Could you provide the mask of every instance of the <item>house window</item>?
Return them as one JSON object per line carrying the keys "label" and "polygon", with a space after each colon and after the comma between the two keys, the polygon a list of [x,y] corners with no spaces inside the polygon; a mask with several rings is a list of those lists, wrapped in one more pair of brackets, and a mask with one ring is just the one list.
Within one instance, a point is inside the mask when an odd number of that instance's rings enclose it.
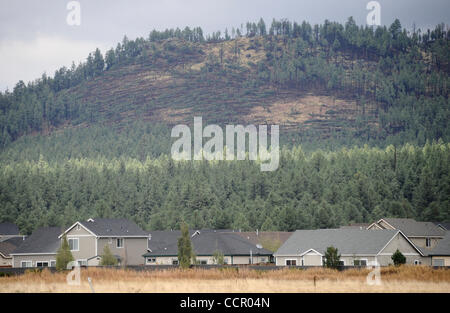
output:
{"label": "house window", "polygon": [[28,267],[32,267],[32,261],[21,261],[21,267],[24,268]]}
{"label": "house window", "polygon": [[69,247],[71,251],[79,251],[79,238],[70,238],[69,240],[68,238]]}
{"label": "house window", "polygon": [[420,265],[421,263],[421,261],[419,260],[414,260],[414,264],[416,265]]}
{"label": "house window", "polygon": [[87,260],[83,259],[80,259],[76,261],[80,267],[88,266],[87,265]]}
{"label": "house window", "polygon": [[116,243],[116,247],[119,248],[123,248],[123,238],[117,238]]}
{"label": "house window", "polygon": [[55,260],[51,260],[50,263],[50,267],[56,267],[56,261]]}
{"label": "house window", "polygon": [[431,247],[431,239],[430,238],[426,238],[426,247]]}
{"label": "house window", "polygon": [[297,264],[296,265],[296,260],[286,260],[286,266],[296,266]]}
{"label": "house window", "polygon": [[179,264],[177,259],[173,259],[175,260],[172,260],[172,265],[178,265]]}
{"label": "house window", "polygon": [[202,265],[207,265],[207,260],[201,260],[200,263]]}
{"label": "house window", "polygon": [[344,260],[341,260],[338,262],[339,266],[345,266],[345,264]]}
{"label": "house window", "polygon": [[266,262],[266,258],[264,257],[262,257],[260,261],[262,262]]}
{"label": "house window", "polygon": [[147,263],[156,263],[156,258],[147,258]]}
{"label": "house window", "polygon": [[80,230],[80,225],[78,223],[76,226],[76,230]]}
{"label": "house window", "polygon": [[50,264],[46,261],[39,261],[37,262],[36,263],[36,267],[48,267],[49,265]]}
{"label": "house window", "polygon": [[363,267],[367,266],[367,260],[365,259],[357,259],[359,260],[354,260],[354,266],[363,266]]}
{"label": "house window", "polygon": [[228,264],[228,258],[224,258],[224,264]]}

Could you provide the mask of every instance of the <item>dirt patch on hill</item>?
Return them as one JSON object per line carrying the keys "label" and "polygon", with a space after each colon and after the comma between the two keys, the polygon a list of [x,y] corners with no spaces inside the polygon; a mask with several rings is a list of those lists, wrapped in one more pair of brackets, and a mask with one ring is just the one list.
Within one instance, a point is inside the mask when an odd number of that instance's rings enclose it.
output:
{"label": "dirt patch on hill", "polygon": [[257,106],[252,108],[249,114],[245,117],[246,121],[254,123],[265,123],[286,125],[304,123],[313,120],[317,121],[334,119],[338,117],[350,117],[356,115],[357,111],[356,101],[337,99],[330,96],[317,96],[309,94],[302,97],[296,98],[289,98],[278,100],[271,104],[266,106]]}

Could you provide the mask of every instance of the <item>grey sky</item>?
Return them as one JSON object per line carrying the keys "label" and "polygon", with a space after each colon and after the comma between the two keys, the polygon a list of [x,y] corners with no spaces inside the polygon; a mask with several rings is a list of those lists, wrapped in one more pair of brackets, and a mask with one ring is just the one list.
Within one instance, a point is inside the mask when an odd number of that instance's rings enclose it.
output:
{"label": "grey sky", "polygon": [[[140,36],[147,37],[150,30],[190,26],[201,26],[206,33],[218,30],[230,29],[248,21],[256,21],[262,16],[268,25],[273,18],[286,18],[300,22],[306,20],[313,24],[321,23],[326,19],[333,21],[345,22],[349,16],[353,16],[358,24],[365,24],[368,11],[365,6],[370,0],[278,0],[274,1],[264,0],[169,0],[165,1],[143,0],[79,0],[81,7],[81,26],[70,26],[65,22],[69,11],[65,8],[69,0],[0,0],[0,90],[12,89],[20,78],[26,82],[41,76],[44,71],[51,75],[58,68],[64,65],[70,66],[72,60],[77,63],[85,59],[88,53],[98,47],[103,51],[114,46],[126,35],[130,38]],[[405,27],[410,28],[414,22],[418,28],[434,27],[440,21],[450,25],[450,0],[379,0],[381,7],[381,24],[390,25],[397,16]]]}

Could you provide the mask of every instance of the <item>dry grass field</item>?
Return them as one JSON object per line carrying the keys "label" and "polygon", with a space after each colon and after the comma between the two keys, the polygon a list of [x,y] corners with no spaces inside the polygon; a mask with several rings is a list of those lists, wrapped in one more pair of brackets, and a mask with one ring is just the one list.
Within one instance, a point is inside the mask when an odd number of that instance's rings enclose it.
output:
{"label": "dry grass field", "polygon": [[66,273],[51,273],[45,270],[40,273],[30,272],[23,275],[0,278],[0,292],[44,292],[48,293],[75,292],[91,292],[87,277],[90,277],[95,292],[180,292],[184,293],[197,292],[203,293],[226,292],[243,292],[256,293],[279,292],[446,292],[450,292],[450,271],[443,269],[434,269],[423,266],[406,266],[398,268],[381,268],[381,285],[375,286],[366,284],[366,277],[370,270],[363,269],[352,269],[340,272],[321,268],[304,270],[288,269],[261,271],[246,269],[196,269],[182,270],[178,269],[143,271],[116,269],[89,268],[81,270],[81,284],[77,286],[68,285],[66,281]]}

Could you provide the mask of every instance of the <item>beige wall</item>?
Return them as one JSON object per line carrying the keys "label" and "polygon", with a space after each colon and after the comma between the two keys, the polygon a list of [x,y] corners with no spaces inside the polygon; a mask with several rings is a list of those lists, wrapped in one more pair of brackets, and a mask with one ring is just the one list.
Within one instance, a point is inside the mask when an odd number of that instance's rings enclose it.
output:
{"label": "beige wall", "polygon": [[36,262],[41,261],[48,261],[48,262],[52,261],[56,261],[56,254],[51,254],[53,255],[14,255],[13,258],[13,267],[21,267],[21,261],[32,261],[32,267],[36,267]]}
{"label": "beige wall", "polygon": [[79,251],[72,251],[75,260],[88,260],[88,266],[95,266],[100,264],[100,259],[96,257],[103,254],[104,245],[108,245],[113,255],[119,255],[122,261],[122,265],[144,265],[144,258],[141,256],[147,252],[148,244],[148,238],[123,238],[123,247],[118,249],[116,241],[117,237],[105,238],[98,238],[81,226],[77,229],[75,225],[67,234],[67,238],[79,238]]}
{"label": "beige wall", "polygon": [[409,237],[410,240],[417,246],[421,248],[427,249],[429,250],[434,248],[440,239],[438,238],[430,238],[431,240],[431,247],[426,247],[426,237]]}
{"label": "beige wall", "polygon": [[147,250],[148,246],[148,237],[140,238],[123,238],[123,248],[117,248],[117,241],[115,236],[110,238],[98,238],[98,255],[102,255],[103,253],[104,246],[108,245],[113,255],[117,255],[121,257],[122,261],[122,265],[143,265],[145,261],[142,255],[148,252]]}
{"label": "beige wall", "polygon": [[66,233],[67,240],[75,238],[78,238],[79,242],[79,247],[78,251],[71,251],[74,258],[74,260],[87,260],[92,257],[96,255],[96,237],[89,232],[84,227],[75,225],[71,230]]}
{"label": "beige wall", "polygon": [[11,267],[12,265],[12,258],[5,258],[0,252],[0,267]]}
{"label": "beige wall", "polygon": [[431,259],[431,265],[435,265],[435,261],[438,260],[443,260],[444,262],[444,266],[450,266],[450,256],[432,256]]}
{"label": "beige wall", "polygon": [[[228,260],[226,264],[231,265],[245,265],[249,263],[250,256],[224,256],[224,260]],[[146,263],[146,265],[172,265],[172,261],[178,257],[175,256],[170,256],[166,257],[155,257],[156,261],[155,263]],[[213,265],[215,264],[213,256],[196,256],[196,260],[200,263],[202,260],[207,262],[207,265]],[[253,264],[266,263],[270,260],[269,256],[253,256]]]}

